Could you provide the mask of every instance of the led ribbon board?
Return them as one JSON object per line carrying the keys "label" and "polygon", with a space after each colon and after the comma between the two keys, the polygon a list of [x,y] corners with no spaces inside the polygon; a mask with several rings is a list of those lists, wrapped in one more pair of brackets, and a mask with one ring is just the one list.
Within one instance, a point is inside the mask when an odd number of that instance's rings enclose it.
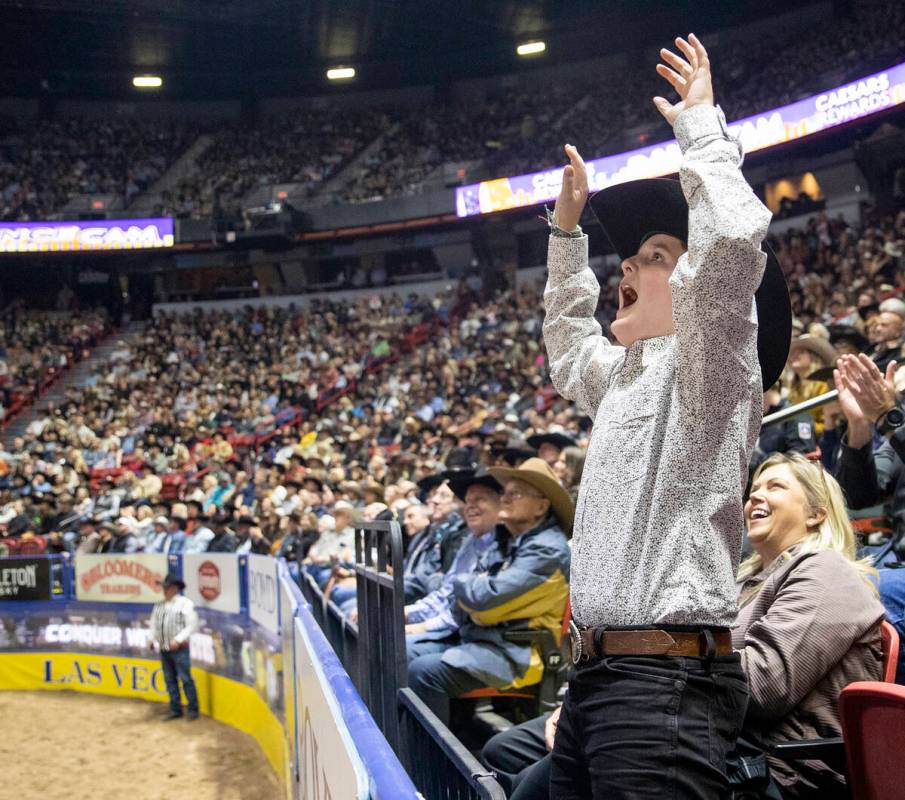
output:
{"label": "led ribbon board", "polygon": [[174,222],[172,218],[142,218],[136,219],[45,222],[0,222],[0,253],[95,251],[109,251],[139,249],[165,248],[174,246]]}
{"label": "led ribbon board", "polygon": [[[905,62],[892,68],[776,109],[742,119],[728,125],[730,132],[741,140],[747,153],[809,136],[905,102]],[[456,211],[459,218],[533,205],[555,200],[561,189],[562,166],[553,169],[529,174],[488,180],[456,189]],[[589,189],[592,193],[617,183],[678,173],[681,161],[680,149],[675,139],[622,153],[587,161]]]}

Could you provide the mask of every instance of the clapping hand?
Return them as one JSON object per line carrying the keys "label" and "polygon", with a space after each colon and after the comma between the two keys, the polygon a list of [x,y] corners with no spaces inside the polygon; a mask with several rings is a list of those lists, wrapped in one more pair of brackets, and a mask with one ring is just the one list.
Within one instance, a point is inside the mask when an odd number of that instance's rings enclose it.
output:
{"label": "clapping hand", "polygon": [[652,98],[656,107],[672,127],[682,111],[697,105],[714,105],[714,99],[709,58],[706,50],[700,41],[694,34],[690,34],[688,41],[680,37],[675,40],[676,45],[685,57],[684,59],[667,49],[661,49],[660,56],[667,64],[658,64],[656,68],[657,73],[671,84],[679,96],[679,102],[672,104],[662,96]]}
{"label": "clapping hand", "polygon": [[893,378],[896,368],[896,361],[891,361],[887,366],[885,376],[867,355],[844,355],[838,361],[834,376],[843,408],[853,412],[853,417],[858,415],[852,410],[852,402],[856,403],[861,415],[874,423],[887,411],[896,407],[897,403]]}

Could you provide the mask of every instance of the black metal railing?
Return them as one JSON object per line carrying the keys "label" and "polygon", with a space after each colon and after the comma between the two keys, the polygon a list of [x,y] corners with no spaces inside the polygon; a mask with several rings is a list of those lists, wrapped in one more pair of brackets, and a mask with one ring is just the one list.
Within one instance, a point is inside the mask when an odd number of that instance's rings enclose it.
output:
{"label": "black metal railing", "polygon": [[417,787],[427,800],[505,800],[505,792],[493,776],[407,686],[407,664],[404,625],[402,532],[396,521],[373,521],[356,528],[355,542],[358,625],[352,623],[335,604],[327,599],[312,577],[303,571],[301,575],[301,591],[311,606],[313,615],[350,676],[373,717]]}

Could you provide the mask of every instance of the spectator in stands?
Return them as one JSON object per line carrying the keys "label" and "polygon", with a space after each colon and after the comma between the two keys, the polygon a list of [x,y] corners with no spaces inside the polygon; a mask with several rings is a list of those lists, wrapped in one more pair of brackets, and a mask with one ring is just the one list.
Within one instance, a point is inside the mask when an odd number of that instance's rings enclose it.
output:
{"label": "spectator in stands", "polygon": [[563,486],[569,493],[575,503],[576,502],[583,472],[587,449],[576,446],[570,446],[563,449],[557,459],[552,465],[553,470]]}
{"label": "spectator in stands", "polygon": [[459,624],[456,615],[454,585],[457,578],[470,576],[486,551],[496,545],[495,533],[499,520],[501,486],[489,472],[482,468],[471,475],[450,478],[449,487],[462,503],[464,520],[468,531],[449,569],[444,575],[440,586],[416,602],[405,607],[406,635],[409,660],[431,652],[440,652],[458,641]]}
{"label": "spectator in stands", "polygon": [[871,344],[870,348],[867,352],[881,371],[885,370],[890,361],[896,360],[903,361],[903,324],[905,320],[897,313],[890,311],[883,311],[871,321],[867,328],[868,338]]}
{"label": "spectator in stands", "polygon": [[[127,517],[120,517],[115,525],[108,523],[101,526],[103,543],[100,549],[101,553],[134,553],[139,551],[139,543],[133,532],[134,528],[134,520]],[[103,535],[109,533],[109,537]]]}
{"label": "spectator in stands", "polygon": [[321,588],[325,587],[333,572],[333,566],[337,563],[350,563],[354,561],[353,549],[354,545],[354,530],[348,527],[340,531],[337,530],[335,518],[327,513],[318,519],[318,538],[311,546],[303,563],[306,569],[312,576]]}
{"label": "spectator in stands", "polygon": [[[739,619],[733,630],[733,647],[740,652],[751,692],[745,731],[767,746],[780,741],[840,736],[842,732],[836,702],[843,687],[854,680],[880,680],[882,658],[879,625],[884,613],[870,579],[873,571],[865,561],[856,561],[854,536],[839,486],[822,466],[799,455],[773,455],[757,470],[745,511],[749,538],[755,552],[739,568]],[[844,794],[844,778],[818,762],[797,762],[791,766],[770,757],[771,774],[783,788],[783,796],[797,797],[819,792],[822,797]]]}
{"label": "spectator in stands", "polygon": [[185,519],[171,513],[169,520],[168,518],[166,529],[162,536],[158,534],[154,543],[153,552],[158,552],[168,555],[180,553],[184,551],[186,543],[186,535],[184,530],[185,524]]}
{"label": "spectator in stands", "polygon": [[[889,362],[885,377],[873,361],[864,354],[857,356],[844,356],[839,361],[836,377],[840,405],[847,422],[847,431],[843,439],[836,468],[836,476],[845,493],[849,507],[859,509],[890,501],[889,514],[893,520],[894,534],[899,548],[905,534],[905,417],[901,411],[893,381],[895,362]],[[879,444],[874,446],[875,437]]]}
{"label": "spectator in stands", "polygon": [[407,553],[404,575],[405,604],[411,604],[438,588],[450,567],[467,532],[467,528],[458,508],[458,502],[449,484],[445,481],[431,491],[427,503],[430,515],[430,525],[417,539],[413,540]]}
{"label": "spectator in stands", "polygon": [[[795,405],[823,394],[827,393],[829,389],[826,382],[812,379],[813,373],[826,368],[831,368],[835,365],[838,355],[833,347],[827,340],[810,335],[806,335],[793,340],[790,350],[788,362],[792,373],[791,382],[788,391],[788,400],[791,405]],[[824,426],[822,409],[818,408],[810,412],[814,422],[814,432],[817,439],[823,434]]]}
{"label": "spectator in stands", "polygon": [[[804,414],[783,422],[762,427],[761,432],[751,456],[750,468],[752,472],[769,457],[775,453],[798,453],[805,455],[816,451],[817,445],[814,422],[810,415]],[[781,387],[778,383],[764,392],[764,416],[770,415],[789,407],[792,403],[781,396]]]}
{"label": "spectator in stands", "polygon": [[211,519],[210,524],[213,536],[207,544],[206,551],[214,553],[235,552],[239,544],[236,536],[229,530],[228,525],[230,518],[226,513],[222,512],[214,515]]}
{"label": "spectator in stands", "polygon": [[551,466],[555,464],[564,449],[576,446],[576,442],[570,437],[551,426],[551,429],[544,433],[531,436],[527,440],[529,446],[537,450],[537,455]]}
{"label": "spectator in stands", "polygon": [[540,680],[543,667],[532,658],[533,647],[506,640],[506,630],[513,626],[544,627],[559,641],[568,593],[570,553],[566,535],[571,532],[574,513],[572,502],[545,461],[534,457],[517,469],[495,468],[489,472],[503,485],[499,518],[508,535],[501,539],[498,547],[487,550],[474,569],[477,574],[457,576],[452,587],[460,615],[459,644],[442,651],[419,656],[409,663],[409,684],[444,724],[448,724],[450,700],[475,688],[532,685]]}

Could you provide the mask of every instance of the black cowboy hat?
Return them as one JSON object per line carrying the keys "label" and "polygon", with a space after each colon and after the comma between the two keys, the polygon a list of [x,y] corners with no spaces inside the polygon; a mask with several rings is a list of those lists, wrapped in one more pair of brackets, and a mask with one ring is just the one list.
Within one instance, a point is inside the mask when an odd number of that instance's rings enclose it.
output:
{"label": "black cowboy hat", "polygon": [[[689,208],[679,181],[665,178],[655,178],[627,182],[608,187],[591,196],[589,204],[620,259],[624,260],[636,254],[646,236],[653,232],[671,234],[687,244]],[[788,288],[777,258],[767,243],[760,245],[767,255],[765,274],[755,296],[758,318],[758,354],[764,387],[772,386],[783,371],[789,351],[792,317]]]}
{"label": "black cowboy hat", "polygon": [[854,326],[848,325],[837,324],[828,326],[831,344],[836,347],[839,342],[848,342],[860,352],[866,351],[869,346],[869,342],[866,336]]}
{"label": "black cowboy hat", "polygon": [[168,573],[164,578],[162,584],[164,588],[171,586],[177,586],[180,590],[184,590],[187,586],[183,580],[173,573]]}
{"label": "black cowboy hat", "polygon": [[538,451],[542,444],[548,443],[553,445],[561,450],[569,447],[576,446],[575,440],[564,434],[557,432],[547,432],[534,435],[527,438],[527,443]]}
{"label": "black cowboy hat", "polygon": [[418,481],[417,485],[421,493],[426,495],[444,482],[457,477],[466,477],[474,474],[479,465],[471,448],[457,448],[450,453],[445,463],[446,469],[432,475],[427,476]]}
{"label": "black cowboy hat", "polygon": [[503,489],[501,485],[486,468],[482,467],[473,473],[454,476],[449,479],[449,485],[455,496],[464,502],[466,493],[469,487],[476,485],[483,485],[498,493],[502,493]]}

